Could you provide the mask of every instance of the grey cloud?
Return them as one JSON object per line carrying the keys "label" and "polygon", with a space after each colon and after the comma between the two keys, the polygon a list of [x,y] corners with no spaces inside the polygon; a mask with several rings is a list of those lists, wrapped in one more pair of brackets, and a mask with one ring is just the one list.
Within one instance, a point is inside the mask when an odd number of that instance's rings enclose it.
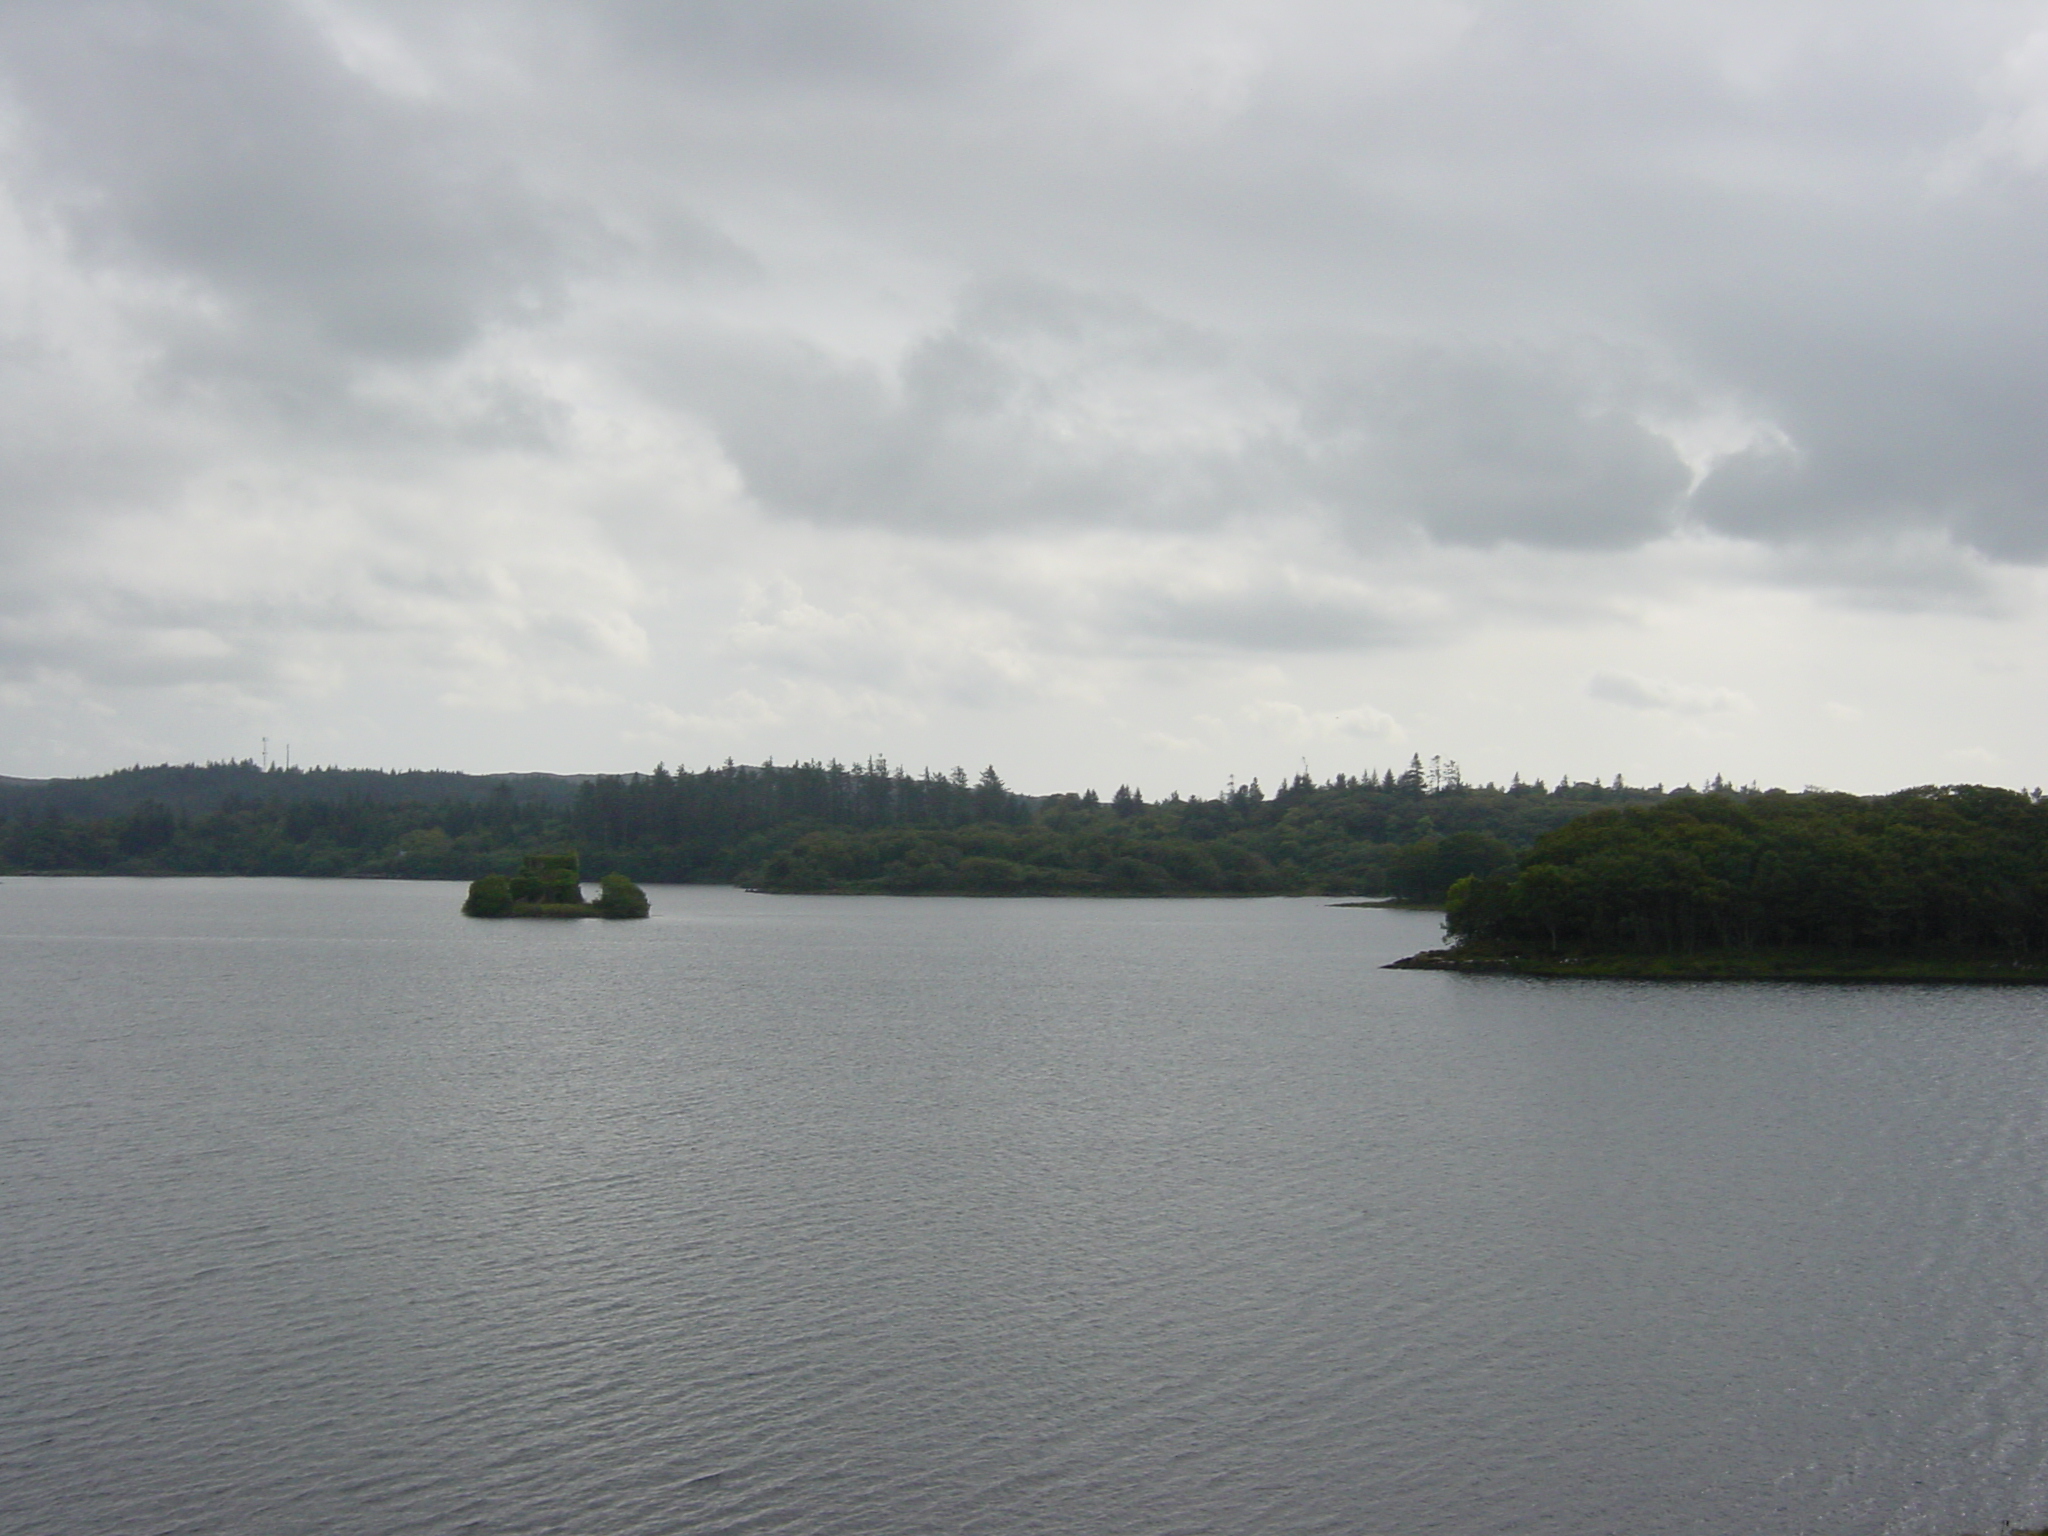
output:
{"label": "grey cloud", "polygon": [[[128,635],[163,680],[231,665],[208,647],[335,634],[317,570],[281,590],[249,525],[290,531],[325,507],[364,515],[307,558],[345,566],[371,524],[449,529],[418,563],[486,571],[531,555],[532,528],[588,515],[599,550],[713,547],[735,583],[771,579],[786,550],[946,546],[950,602],[997,612],[1050,654],[1093,618],[1107,647],[1303,657],[1412,641],[1526,550],[1621,551],[1703,531],[1762,546],[1742,556],[1680,540],[1647,562],[1674,584],[1770,580],[1841,603],[2001,614],[2002,564],[2048,561],[2048,277],[2042,156],[2024,140],[2048,83],[2005,68],[2038,16],[2003,4],[1435,4],[1091,5],[1082,0],[689,0],[446,0],[16,0],[0,7],[6,196],[0,220],[0,502],[20,663],[116,676]],[[95,603],[123,556],[84,525],[117,507],[138,530],[213,529],[194,585],[224,608],[134,616]],[[490,587],[453,585],[426,621],[364,599],[364,631],[472,634],[480,677],[512,655],[616,653],[613,640],[493,611]],[[1157,566],[1142,593],[1075,562],[1070,592],[1001,593],[1011,552],[1054,565],[1103,528],[1172,536],[1101,541]],[[1693,695],[1615,673],[1594,695],[1626,709],[1681,713]],[[1555,609],[1486,616],[1503,630],[1584,610],[1564,584],[1626,563],[1560,559]],[[662,673],[798,667],[786,654],[669,657]],[[395,38],[392,70],[349,52],[357,23]],[[1261,576],[1256,560],[1304,569],[1327,555],[1328,581]],[[1382,602],[1396,567],[1437,594]],[[729,469],[774,527],[732,513]],[[825,661],[886,669],[827,634]],[[494,515],[526,498],[551,504],[529,523]]]}
{"label": "grey cloud", "polygon": [[684,6],[655,0],[602,0],[579,7],[585,19],[624,60],[657,61],[715,89],[835,85],[888,89],[959,89],[964,78],[998,65],[1014,30],[1010,8],[999,4],[963,6],[948,0],[899,0],[882,8],[856,0],[700,0]]}
{"label": "grey cloud", "polygon": [[567,664],[638,660],[645,639],[621,598],[629,595],[588,552],[572,543],[530,556],[525,570],[505,570],[512,557],[500,550],[487,565],[423,542],[373,551],[360,538],[341,558],[298,565],[283,556],[268,580],[218,581],[214,571],[234,561],[237,538],[259,538],[275,550],[267,529],[191,528],[200,553],[185,563],[140,559],[126,574],[108,570],[95,582],[31,580],[19,570],[0,583],[0,680],[70,678],[92,688],[228,687],[248,697],[279,696],[341,666],[342,656],[363,657],[395,644],[417,671],[460,677],[492,650],[519,657],[521,681],[536,681]]}
{"label": "grey cloud", "polygon": [[36,370],[0,357],[0,539],[14,558],[21,558],[24,545],[57,546],[77,532],[85,518],[159,495],[181,483],[192,467],[193,455],[162,422],[126,419],[128,402],[49,388],[58,398],[34,398],[39,378]]}
{"label": "grey cloud", "polygon": [[[122,688],[227,684],[237,686],[259,685],[275,677],[277,653],[250,624],[250,614],[223,612],[219,605],[148,603],[120,593],[46,593],[11,591],[0,596],[0,677],[18,679],[57,676],[74,677],[92,685]],[[304,625],[306,614],[289,615],[294,628]]]}
{"label": "grey cloud", "polygon": [[1633,547],[1668,532],[1691,475],[1669,442],[1640,423],[1631,407],[1660,403],[1643,380],[1593,370],[1574,348],[1428,346],[1359,336],[1348,343],[1239,340],[1167,318],[1129,300],[1012,282],[970,293],[952,324],[909,347],[892,371],[833,358],[816,348],[731,335],[678,337],[650,367],[680,401],[706,416],[755,495],[771,510],[824,521],[885,524],[963,533],[1069,522],[1198,528],[1229,518],[1325,509],[1365,544],[1411,529],[1451,544]]}
{"label": "grey cloud", "polygon": [[111,633],[95,630],[80,634],[20,640],[0,639],[0,673],[29,677],[70,676],[94,686],[121,689],[226,685],[241,688],[275,684],[275,673],[259,652],[201,629]]}
{"label": "grey cloud", "polygon": [[[90,250],[196,282],[227,309],[164,331],[168,377],[252,379],[317,432],[363,434],[325,405],[355,359],[416,363],[456,355],[492,322],[560,311],[571,275],[608,239],[638,240],[658,260],[772,277],[774,266],[685,205],[676,179],[757,177],[800,206],[893,240],[934,241],[984,269],[997,234],[1062,283],[970,283],[956,320],[887,366],[841,357],[809,338],[701,325],[659,366],[669,397],[708,419],[765,507],[806,517],[953,532],[1037,523],[1122,522],[1187,526],[1320,504],[1367,545],[1399,526],[1454,544],[1625,549],[1671,529],[1690,474],[1643,418],[1656,388],[1588,346],[1465,337],[1566,332],[1642,336],[1705,391],[1755,402],[1799,447],[1798,458],[1726,458],[1684,509],[1700,525],[1775,544],[1872,527],[1934,526],[2004,559],[2048,553],[2048,455],[2032,417],[2044,377],[2037,230],[1993,188],[1911,212],[1895,161],[1964,136],[1984,110],[1957,70],[1983,15],[1924,39],[1942,67],[1919,68],[1910,10],[1845,56],[1809,47],[1800,26],[1754,8],[1653,18],[1623,6],[1472,14],[1408,67],[1345,90],[1275,44],[1241,49],[1242,100],[1210,119],[1200,145],[1145,133],[1091,147],[1056,131],[1088,60],[1047,51],[1069,8],[758,0],[670,6],[619,0],[563,13],[514,3],[378,14],[444,54],[488,37],[511,84],[487,101],[402,97],[351,70],[305,14],[286,6],[19,3],[0,33],[49,194]],[[1316,347],[1271,342],[1273,297],[1297,287],[1329,318]],[[1817,211],[1783,193],[1844,163],[1848,194]],[[1042,101],[1016,85],[1058,64],[1069,86]],[[590,207],[541,196],[520,152]],[[1093,297],[1171,287],[1189,305]],[[1745,55],[1764,59],[1769,90],[1739,79]],[[879,114],[838,102],[847,87],[889,103]],[[1337,48],[1351,23],[1318,16]]]}
{"label": "grey cloud", "polygon": [[1937,532],[1909,529],[1893,536],[1865,533],[1790,544],[1773,551],[1772,577],[1788,587],[1821,593],[1844,606],[1901,613],[1940,611],[1991,617],[2007,613],[2013,605],[1997,578],[1997,567],[1975,550]]}
{"label": "grey cloud", "polygon": [[1338,652],[1376,647],[1413,640],[1420,627],[1413,616],[1397,613],[1361,594],[1306,590],[1298,583],[1264,579],[1234,590],[1189,593],[1154,591],[1133,595],[1111,612],[1110,627],[1115,631],[1211,648],[1293,653]]}
{"label": "grey cloud", "polygon": [[1440,345],[1407,347],[1361,358],[1360,364],[1314,383],[1303,419],[1325,494],[1369,530],[1391,520],[1412,523],[1442,542],[1483,546],[1507,542],[1558,547],[1631,547],[1666,533],[1691,476],[1668,440],[1643,426],[1612,382],[1589,376],[1568,350]]}
{"label": "grey cloud", "polygon": [[[1403,519],[1450,543],[1622,548],[1658,537],[1680,519],[1772,545],[1842,540],[1873,529],[1935,528],[2003,560],[2048,555],[2048,452],[2037,405],[2048,393],[2048,284],[2037,176],[2008,167],[1941,192],[1936,169],[2005,109],[1986,94],[2022,23],[2008,7],[1887,5],[1844,31],[1825,8],[1592,6],[1495,8],[1466,14],[1464,31],[1400,72],[1348,87],[1261,37],[1246,50],[1244,98],[1191,141],[1156,135],[1132,107],[1127,139],[1078,144],[1001,91],[918,143],[859,119],[854,145],[891,174],[860,186],[918,228],[943,228],[948,249],[1068,274],[1119,271],[1125,286],[1251,344],[1290,309],[1354,336],[1410,335],[1410,348],[1283,384],[1305,418],[1296,462],[1271,438],[1195,466],[1167,516],[1228,504],[1243,512],[1315,498],[1339,508],[1366,543]],[[1514,334],[1609,336],[1644,345],[1703,397],[1743,401],[1797,445],[1798,458],[1731,457],[1687,500],[1688,469],[1642,418],[1657,390],[1575,347],[1498,341]],[[1110,475],[1088,487],[1109,517],[1129,488]],[[1320,14],[1313,30],[1339,53],[1348,22]],[[1081,515],[1092,502],[1068,486],[1063,515]],[[988,68],[970,49],[953,65],[968,75]],[[862,167],[831,157],[831,174],[864,178]]]}
{"label": "grey cloud", "polygon": [[33,114],[33,145],[50,200],[89,252],[195,283],[276,344],[402,360],[444,356],[469,342],[487,320],[539,311],[558,301],[566,258],[562,211],[542,205],[501,152],[465,139],[452,112],[392,97],[343,67],[306,19],[278,5],[30,4],[9,7],[0,33],[10,90]]}
{"label": "grey cloud", "polygon": [[954,324],[917,342],[890,372],[833,357],[806,343],[731,333],[682,335],[643,359],[643,377],[709,422],[754,495],[770,510],[823,521],[890,525],[957,534],[1067,523],[1200,524],[1259,505],[1260,451],[1273,432],[1256,414],[1266,392],[1261,382],[1230,367],[1216,344],[1133,303],[1029,284],[998,284],[969,294]]}
{"label": "grey cloud", "polygon": [[608,222],[622,243],[637,244],[645,253],[654,269],[667,275],[713,276],[744,281],[761,279],[765,270],[758,256],[694,210],[658,193],[649,195],[626,217],[615,213]]}
{"label": "grey cloud", "polygon": [[[1323,507],[1368,546],[1406,528],[1453,545],[1625,549],[1665,537],[1683,522],[1821,556],[1874,532],[1931,529],[1998,558],[2029,560],[2048,552],[2048,438],[2033,430],[2033,401],[2048,397],[2048,366],[2024,329],[1970,348],[1955,340],[1873,356],[1816,341],[1805,358],[1676,382],[1625,353],[1600,346],[1446,342],[1232,340],[1122,302],[1013,285],[971,297],[952,325],[910,347],[893,370],[838,360],[817,348],[729,335],[698,358],[681,398],[708,418],[764,506],[803,517],[967,532],[1065,521],[1199,527],[1230,517]],[[1697,409],[1720,377],[1774,377],[1758,408],[1772,431],[1714,462],[1701,484],[1656,419]]]}
{"label": "grey cloud", "polygon": [[1749,709],[1750,701],[1738,692],[1724,687],[1698,687],[1681,684],[1665,679],[1648,679],[1622,672],[1603,671],[1590,678],[1586,692],[1593,698],[1634,710],[1665,712],[1684,715],[1700,715]]}
{"label": "grey cloud", "polygon": [[[2048,433],[2042,432],[2039,402],[2048,398],[2048,339],[2036,309],[1997,315],[1956,313],[1954,305],[1905,294],[1854,329],[1813,315],[1780,315],[1772,326],[1729,327],[1721,335],[1750,353],[1735,376],[1769,381],[1768,409],[1787,444],[1759,446],[1719,461],[1692,499],[1692,514],[1707,526],[1772,543],[1837,540],[1910,529],[1936,530],[1996,558],[2033,562],[2048,555]],[[2021,297],[2013,284],[2000,284],[2002,303]],[[1937,313],[1900,313],[1916,304]]]}

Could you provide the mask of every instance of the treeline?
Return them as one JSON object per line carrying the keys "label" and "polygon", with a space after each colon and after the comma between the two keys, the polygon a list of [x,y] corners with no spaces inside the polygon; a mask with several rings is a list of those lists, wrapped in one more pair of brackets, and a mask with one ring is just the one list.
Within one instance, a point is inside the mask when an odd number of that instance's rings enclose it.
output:
{"label": "treeline", "polygon": [[135,766],[88,778],[39,780],[0,777],[0,816],[57,815],[72,818],[114,818],[151,804],[190,816],[211,813],[230,803],[437,805],[493,797],[567,808],[588,776],[533,773],[478,775],[438,770],[390,770],[264,766],[250,759],[202,764]]}
{"label": "treeline", "polygon": [[350,798],[333,801],[246,800],[231,796],[210,811],[192,814],[149,800],[117,815],[79,817],[48,809],[18,813],[0,822],[0,868],[10,872],[334,876],[457,879],[517,868],[521,850],[563,839],[566,813],[559,807],[492,793],[476,800],[386,804]]}
{"label": "treeline", "polygon": [[1039,802],[1010,791],[992,766],[972,781],[963,769],[916,775],[877,757],[864,763],[809,762],[792,765],[724,765],[692,773],[659,766],[651,774],[593,778],[580,786],[565,834],[613,867],[629,869],[637,879],[687,883],[745,881],[793,840],[815,829],[961,828],[976,823],[999,827],[1030,821]]}
{"label": "treeline", "polygon": [[2035,794],[1975,786],[1917,788],[1873,800],[1834,793],[1686,794],[1654,804],[1594,812],[1545,835],[1509,869],[1465,880],[1449,891],[1446,927],[1461,949],[1507,953],[1670,954],[1791,948],[1923,954],[2048,955],[2048,803]]}
{"label": "treeline", "polygon": [[1413,759],[1408,768],[1314,782],[1303,773],[1269,796],[1256,780],[1214,796],[1149,801],[1133,787],[1031,798],[1012,791],[995,771],[912,774],[887,762],[737,765],[580,779],[422,775],[415,800],[396,793],[408,775],[338,777],[317,794],[320,770],[264,770],[251,763],[124,771],[100,779],[9,784],[0,800],[0,868],[20,872],[199,873],[465,879],[512,872],[536,848],[578,849],[587,863],[655,882],[735,882],[778,892],[1340,893],[1440,900],[1456,878],[1502,869],[1542,834],[1600,806],[1658,802],[1664,791],[1587,782],[1467,786],[1454,765]]}
{"label": "treeline", "polygon": [[731,881],[780,893],[1390,894],[1421,902],[1441,901],[1453,880],[1502,867],[1539,835],[1596,805],[1653,801],[1663,790],[1582,783],[1468,786],[1454,765],[1417,759],[1406,769],[1315,782],[1301,774],[1269,797],[1256,780],[1215,796],[1147,802],[1141,791],[1122,785],[1106,800],[1093,790],[1032,799],[1011,793],[992,767],[971,783],[964,773],[909,775],[884,763],[743,767],[593,780],[578,795],[575,834],[595,858],[646,880]]}

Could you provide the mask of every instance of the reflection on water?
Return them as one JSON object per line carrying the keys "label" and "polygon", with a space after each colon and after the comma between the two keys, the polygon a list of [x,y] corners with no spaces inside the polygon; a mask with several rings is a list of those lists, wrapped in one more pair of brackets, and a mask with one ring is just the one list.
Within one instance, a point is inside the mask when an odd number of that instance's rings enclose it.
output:
{"label": "reflection on water", "polygon": [[1648,987],[1389,973],[1376,967],[1435,938],[1434,918],[1297,901],[837,900],[659,888],[646,924],[466,922],[446,884],[10,880],[0,883],[0,1499],[9,1527],[42,1532],[1702,1532],[1950,1533],[2048,1519],[2043,1295],[2048,1252],[2048,993],[1950,988]]}

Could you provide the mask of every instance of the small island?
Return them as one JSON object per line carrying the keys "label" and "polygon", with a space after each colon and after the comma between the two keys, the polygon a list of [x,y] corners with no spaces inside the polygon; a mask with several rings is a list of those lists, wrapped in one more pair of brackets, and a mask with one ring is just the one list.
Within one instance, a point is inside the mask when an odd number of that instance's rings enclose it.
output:
{"label": "small island", "polygon": [[598,899],[586,903],[581,892],[579,854],[572,852],[525,855],[518,874],[486,876],[472,883],[462,909],[464,915],[483,918],[512,917],[636,919],[649,916],[649,901],[644,891],[626,875],[614,872],[602,878]]}
{"label": "small island", "polygon": [[1927,787],[1875,799],[1823,792],[1678,795],[1656,805],[1596,811],[1545,835],[1511,868],[1458,880],[1446,900],[1445,932],[1452,946],[1399,959],[1390,968],[1596,979],[2048,983],[2048,802],[2035,795],[1978,786]]}

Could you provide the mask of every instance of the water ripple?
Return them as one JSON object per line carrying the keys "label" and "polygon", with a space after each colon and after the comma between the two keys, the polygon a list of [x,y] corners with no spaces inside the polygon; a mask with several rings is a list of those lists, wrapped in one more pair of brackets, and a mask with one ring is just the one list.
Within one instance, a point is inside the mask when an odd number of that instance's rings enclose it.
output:
{"label": "water ripple", "polygon": [[571,930],[463,922],[448,887],[277,882],[8,882],[0,892],[0,1513],[34,1532],[863,1532],[1797,1532],[1921,1536],[2048,1518],[2048,1067],[2041,1000],[1997,991],[1546,987],[1376,970],[1428,938],[1429,918],[1295,903],[836,902],[666,890],[649,923]]}

